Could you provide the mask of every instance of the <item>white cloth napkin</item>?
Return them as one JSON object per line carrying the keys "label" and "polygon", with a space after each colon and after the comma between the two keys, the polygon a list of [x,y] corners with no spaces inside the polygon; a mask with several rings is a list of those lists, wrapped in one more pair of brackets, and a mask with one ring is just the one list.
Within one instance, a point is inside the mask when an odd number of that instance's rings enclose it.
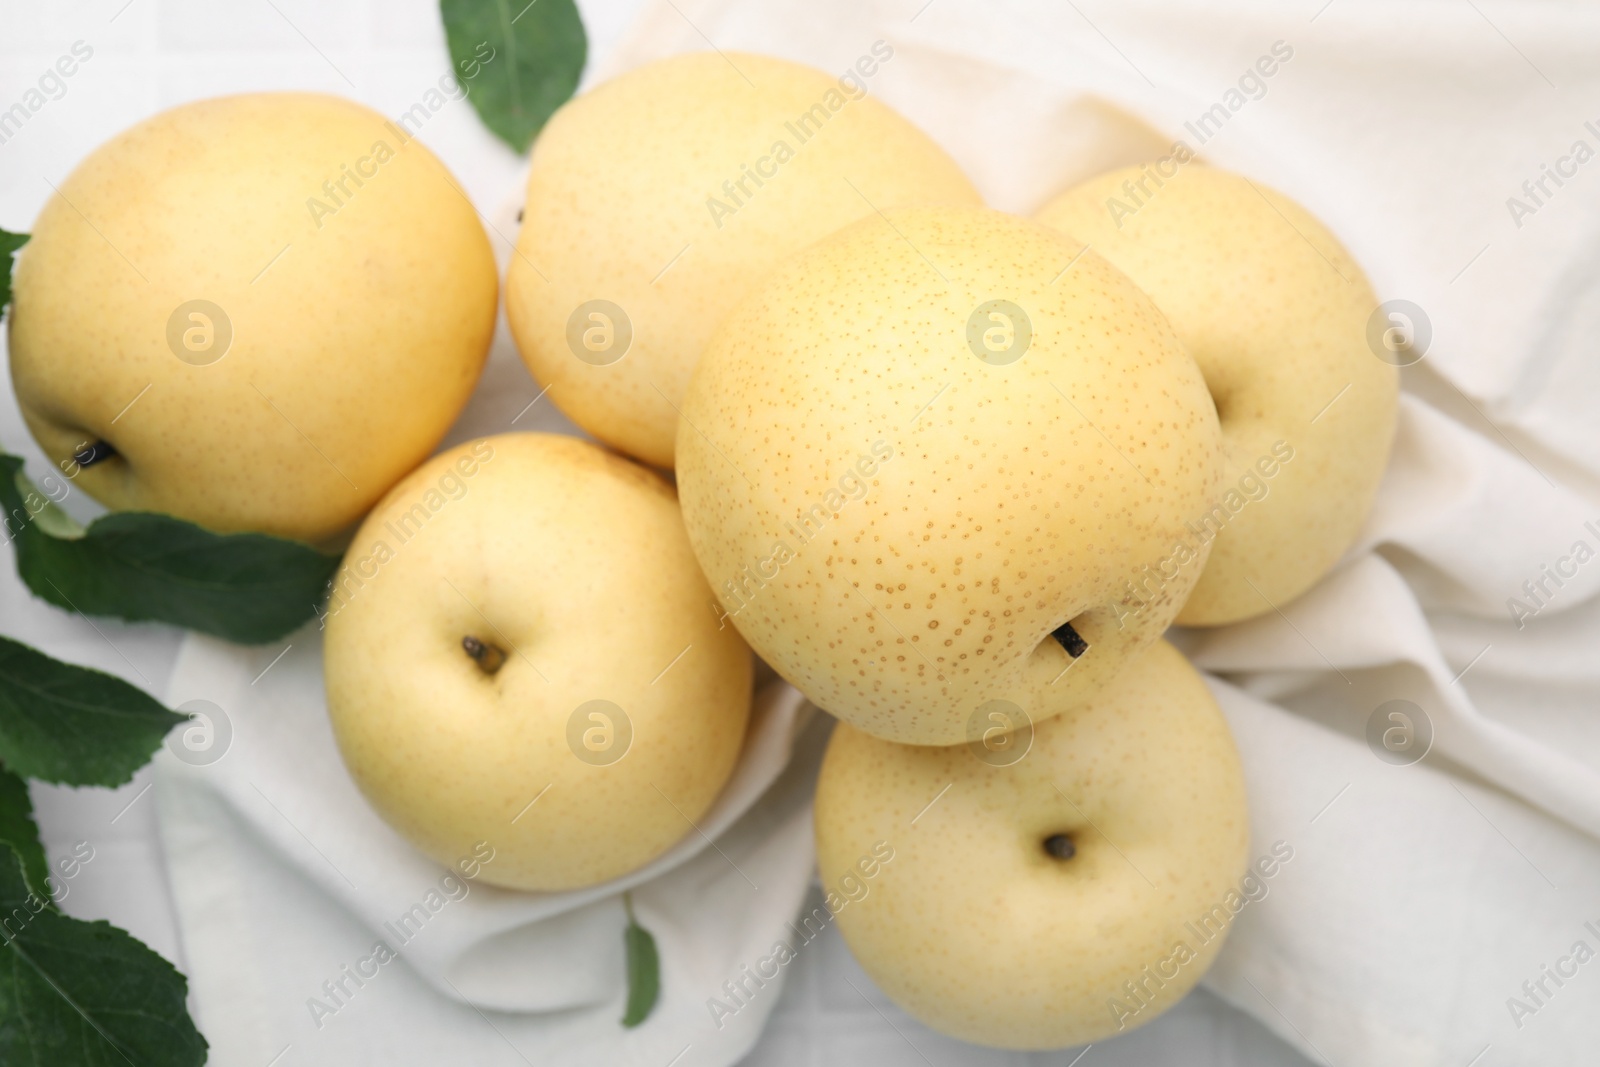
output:
{"label": "white cloth napkin", "polygon": [[[1227,629],[1174,635],[1215,681],[1245,759],[1257,855],[1281,841],[1293,854],[1241,917],[1207,984],[1320,1063],[1584,1063],[1600,1040],[1600,961],[1573,962],[1576,942],[1600,953],[1600,557],[1562,564],[1580,540],[1600,554],[1600,398],[1600,363],[1589,352],[1600,318],[1600,160],[1527,193],[1581,139],[1600,152],[1599,22],[1579,9],[1502,3],[1226,3],[919,0],[655,0],[641,14],[611,68],[705,47],[775,53],[842,73],[881,38],[895,49],[869,86],[950,149],[994,206],[1026,213],[1078,177],[1161,154],[1180,136],[1207,160],[1279,187],[1328,222],[1365,266],[1381,296],[1422,306],[1433,333],[1425,361],[1409,370],[1393,464],[1362,542],[1324,583],[1279,613]],[[227,758],[204,769],[165,760],[157,792],[201,1020],[223,1063],[261,1064],[291,1045],[299,1063],[643,1063],[730,1063],[749,1046],[777,991],[769,987],[719,1033],[703,1004],[740,965],[758,958],[798,904],[812,864],[807,809],[816,736],[767,799],[735,821],[786,756],[796,701],[769,688],[764,724],[715,825],[733,827],[634,894],[662,946],[665,999],[645,1027],[620,1033],[620,909],[614,895],[517,898],[482,887],[444,907],[405,955],[412,968],[385,967],[381,998],[360,990],[317,1030],[305,1005],[444,872],[416,858],[365,809],[341,771],[323,718],[315,636],[309,632],[253,686],[275,650],[245,653],[191,637],[174,675],[173,699],[207,698],[225,708],[238,732]],[[1409,700],[1432,749],[1414,766],[1386,762],[1369,724],[1390,700]],[[501,348],[475,410],[489,412],[519,370]],[[1185,127],[1221,102],[1230,116],[1202,145]],[[1280,41],[1294,52],[1268,79],[1240,81]],[[1523,582],[1544,583],[1534,616],[1515,622],[1511,597],[1533,607]],[[1557,586],[1542,568],[1577,569]],[[1536,209],[1513,217],[1510,196]]]}

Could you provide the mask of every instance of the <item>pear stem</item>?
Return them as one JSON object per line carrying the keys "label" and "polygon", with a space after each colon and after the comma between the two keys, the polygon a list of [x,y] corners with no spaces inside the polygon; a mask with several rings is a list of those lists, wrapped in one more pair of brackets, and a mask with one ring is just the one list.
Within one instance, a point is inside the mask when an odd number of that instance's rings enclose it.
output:
{"label": "pear stem", "polygon": [[1064,623],[1051,634],[1074,659],[1081,657],[1089,648],[1088,644],[1069,623]]}
{"label": "pear stem", "polygon": [[1045,851],[1054,858],[1060,860],[1069,860],[1075,855],[1076,847],[1070,836],[1064,833],[1058,833],[1046,838],[1043,843]]}
{"label": "pear stem", "polygon": [[503,665],[507,655],[497,647],[469,634],[462,639],[462,648],[484,673],[493,676]]}
{"label": "pear stem", "polygon": [[80,468],[87,468],[118,455],[116,449],[104,440],[98,440],[92,443],[85,444],[73,453],[72,459]]}

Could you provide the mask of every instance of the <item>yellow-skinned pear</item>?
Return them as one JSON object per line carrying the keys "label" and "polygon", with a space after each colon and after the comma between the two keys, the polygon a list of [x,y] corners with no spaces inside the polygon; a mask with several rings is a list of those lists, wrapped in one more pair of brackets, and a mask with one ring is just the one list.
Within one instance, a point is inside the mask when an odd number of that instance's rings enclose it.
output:
{"label": "yellow-skinned pear", "polygon": [[448,866],[486,841],[496,857],[482,868],[484,881],[521,890],[564,890],[601,883],[643,866],[670,847],[707,811],[733,770],[743,741],[751,701],[752,656],[733,628],[720,626],[687,543],[672,490],[657,474],[585,442],[558,435],[510,434],[470,442],[434,458],[397,486],[362,525],[335,580],[326,620],[325,675],[331,721],[346,766],[378,814],[421,851]]}
{"label": "yellow-skinned pear", "polygon": [[[1034,726],[1031,739],[1013,734],[969,747],[939,748],[895,745],[840,724],[831,739],[817,787],[814,818],[823,888],[853,894],[836,913],[840,932],[861,966],[898,1005],[933,1029],[974,1043],[1016,1049],[1049,1049],[1095,1042],[1149,1022],[1192,988],[1213,960],[1243,903],[1260,895],[1254,874],[1246,875],[1249,823],[1240,764],[1226,723],[1198,673],[1164,640],[1151,647],[1113,683],[1079,708]],[[864,882],[861,857],[890,858]],[[1281,845],[1260,870],[1263,875],[1294,853]]]}
{"label": "yellow-skinned pear", "polygon": [[1212,543],[1209,561],[1177,620],[1184,625],[1222,625],[1270,612],[1304,592],[1332,567],[1360,532],[1385,469],[1396,424],[1400,353],[1374,343],[1369,331],[1378,302],[1360,268],[1328,229],[1291,199],[1251,179],[1191,162],[1178,166],[1170,160],[1162,166],[1133,167],[1099,176],[1060,195],[1036,217],[1092,246],[1152,295],[1200,366],[1217,405],[1227,457],[1221,497],[1192,518],[1191,541]]}
{"label": "yellow-skinned pear", "polygon": [[990,699],[1011,700],[1035,720],[1058,714],[1093,694],[1166,629],[1199,572],[1194,565],[1147,607],[1134,606],[1128,589],[1139,568],[1166,555],[1214,493],[1221,460],[1217,419],[1199,371],[1148,297],[1096,254],[1036,223],[985,209],[928,207],[876,215],[810,248],[748,297],[714,336],[690,385],[678,438],[680,494],[695,553],[731,618],[759,655],[821,707],[869,734],[907,744],[951,745],[967,740]]}
{"label": "yellow-skinned pear", "polygon": [[612,446],[660,467],[672,467],[678,412],[688,379],[708,337],[740,297],[785,259],[820,238],[879,209],[918,204],[979,204],[978,195],[953,161],[916,127],[871,95],[871,86],[894,49],[880,40],[842,77],[775,58],[734,52],[685,54],[642,67],[595,88],[557,111],[534,146],[521,234],[507,277],[507,315],[524,360],[558,405],[583,428]]}
{"label": "yellow-skinned pear", "polygon": [[498,277],[484,230],[452,176],[425,147],[378,114],[350,101],[308,93],[266,93],[205,100],[167,110],[125,131],[83,160],[47,202],[18,261],[9,336],[12,377],[24,419],[51,462],[109,508],[167,512],[219,531],[253,530],[316,541],[345,529],[432,451],[466,402],[480,374],[494,327]]}

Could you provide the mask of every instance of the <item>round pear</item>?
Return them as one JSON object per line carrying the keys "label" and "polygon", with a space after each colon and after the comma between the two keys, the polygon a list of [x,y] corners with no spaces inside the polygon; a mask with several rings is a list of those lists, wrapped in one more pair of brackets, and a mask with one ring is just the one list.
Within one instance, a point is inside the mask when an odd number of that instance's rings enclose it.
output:
{"label": "round pear", "polygon": [[945,207],[902,210],[864,220],[797,256],[742,303],[710,342],[685,398],[677,448],[680,494],[694,551],[731,619],[761,657],[818,705],[873,736],[909,744],[952,745],[981,730],[983,704],[1005,698],[1040,720],[1082,702],[1162,635],[1200,572],[1197,558],[1145,602],[1133,593],[1131,579],[1169,554],[1216,491],[1222,449],[1216,415],[1198,369],[1150,298],[1103,259],[1047,227],[991,210]]}
{"label": "round pear", "polygon": [[308,93],[264,93],[189,103],[142,121],[91,153],[48,199],[18,260],[9,332],[11,373],[22,414],[43,451],[64,475],[112,509],[163,511],[221,532],[252,530],[317,542],[351,525],[432,451],[464,405],[480,374],[494,328],[498,277],[488,241],[469,201],[443,164],[405,130],[352,101]]}
{"label": "round pear", "polygon": [[449,866],[487,841],[496,852],[483,880],[515,889],[555,891],[599,884],[646,865],[685,835],[713,803],[735,766],[749,719],[753,659],[734,628],[720,624],[689,547],[671,487],[653,472],[578,439],[556,435],[516,434],[479,439],[437,456],[395,487],[361,527],[334,582],[326,616],[325,677],[331,722],[347,768],[378,814],[422,852]]}
{"label": "round pear", "polygon": [[953,749],[905,746],[879,740],[841,723],[830,739],[814,801],[821,884],[837,895],[837,922],[844,940],[869,976],[901,1007],[934,1030],[974,1043],[1013,1049],[1050,1049],[1099,1041],[1148,1022],[1183,997],[1207,970],[1246,900],[1260,896],[1254,874],[1246,874],[1249,822],[1240,764],[1226,723],[1200,676],[1175,649],[1159,641],[1096,697],[1059,717]]}
{"label": "round pear", "polygon": [[737,301],[775,267],[807,245],[879,209],[918,204],[979,204],[979,197],[955,163],[914,125],[869,94],[894,49],[880,41],[841,77],[764,55],[708,52],[678,56],[633,70],[569,102],[552,117],[533,148],[520,238],[507,275],[507,316],[524,361],[563,411],[596,438],[658,467],[672,467],[679,408],[692,370],[708,337]]}
{"label": "round pear", "polygon": [[1094,248],[1150,294],[1196,359],[1216,402],[1225,448],[1223,492],[1192,524],[1189,541],[1213,545],[1201,577],[1176,621],[1186,625],[1223,625],[1270,612],[1305,592],[1335,565],[1365,523],[1387,463],[1397,418],[1399,365],[1412,358],[1386,340],[1393,328],[1357,263],[1322,223],[1282,193],[1239,175],[1168,157],[1161,163],[1110,172],[1075,187],[1048,204],[1036,217]]}

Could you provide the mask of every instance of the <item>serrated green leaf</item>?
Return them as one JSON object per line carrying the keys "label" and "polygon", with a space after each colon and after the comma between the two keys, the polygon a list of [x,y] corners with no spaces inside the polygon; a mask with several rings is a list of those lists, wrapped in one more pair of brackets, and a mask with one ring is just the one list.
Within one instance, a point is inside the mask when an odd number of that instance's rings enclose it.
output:
{"label": "serrated green leaf", "polygon": [[29,888],[45,900],[52,899],[47,880],[49,866],[33,816],[31,801],[25,780],[0,766],[0,849],[8,845],[21,860]]}
{"label": "serrated green leaf", "polygon": [[155,513],[119,512],[100,517],[85,530],[59,509],[22,474],[22,459],[0,453],[0,501],[15,548],[19,575],[36,596],[79,614],[110,616],[130,621],[161,621],[251,645],[275,640],[311,619],[340,560],[299,542],[261,534],[216,534],[187,521]]}
{"label": "serrated green leaf", "polygon": [[660,988],[660,970],[658,950],[652,934],[637,922],[632,911],[631,896],[625,893],[624,898],[628,921],[624,934],[628,996],[624,1015],[621,1020],[622,1026],[629,1028],[637,1026],[649,1016],[659,998]]}
{"label": "serrated green leaf", "polygon": [[0,229],[0,315],[2,315],[6,306],[10,302],[12,293],[11,280],[14,254],[30,239],[28,234],[13,233]]}
{"label": "serrated green leaf", "polygon": [[578,85],[586,60],[587,42],[583,24],[573,0],[441,0],[440,8],[456,76],[469,93],[468,98],[487,127],[515,151],[525,153],[552,113],[570,98]]}
{"label": "serrated green leaf", "polygon": [[62,784],[114,787],[125,783],[149,760],[172,726],[188,721],[127,682],[108,674],[55,660],[19,642],[0,636],[0,762],[21,776]]}
{"label": "serrated green leaf", "polygon": [[30,892],[18,856],[0,846],[0,1063],[10,1067],[197,1067],[205,1062],[208,1047],[185,1010],[186,980],[171,964],[127,933],[103,921],[87,922],[66,917],[46,905],[46,899]]}

